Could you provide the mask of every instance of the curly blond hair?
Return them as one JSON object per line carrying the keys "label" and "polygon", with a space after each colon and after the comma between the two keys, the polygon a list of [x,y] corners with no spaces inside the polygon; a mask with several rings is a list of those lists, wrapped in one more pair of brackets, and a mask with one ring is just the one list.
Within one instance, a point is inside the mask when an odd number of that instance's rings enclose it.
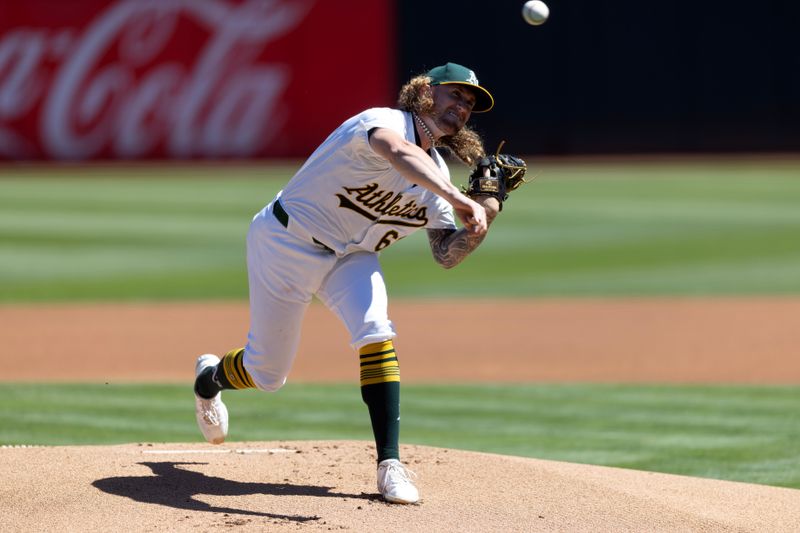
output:
{"label": "curly blond hair", "polygon": [[[444,136],[438,139],[436,145],[448,148],[456,157],[469,166],[474,165],[477,160],[485,156],[485,151],[482,140],[476,132],[466,125],[454,135]],[[430,92],[422,90],[431,84],[431,78],[426,75],[418,75],[407,82],[400,90],[398,98],[398,108],[421,115],[430,114],[434,107],[433,99]]]}

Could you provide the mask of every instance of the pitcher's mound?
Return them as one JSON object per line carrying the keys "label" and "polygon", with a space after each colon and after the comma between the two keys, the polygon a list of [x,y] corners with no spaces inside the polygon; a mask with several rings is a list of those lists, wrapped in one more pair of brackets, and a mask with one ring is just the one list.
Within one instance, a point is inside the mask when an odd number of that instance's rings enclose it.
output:
{"label": "pitcher's mound", "polygon": [[3,447],[0,451],[0,473],[4,529],[11,531],[390,531],[419,532],[446,531],[616,531],[791,531],[800,523],[800,491],[772,487],[418,446],[403,446],[403,460],[416,474],[423,502],[408,506],[383,503],[376,491],[372,444],[364,442],[293,442],[233,443],[217,446],[198,444],[139,444],[114,446],[46,447]]}

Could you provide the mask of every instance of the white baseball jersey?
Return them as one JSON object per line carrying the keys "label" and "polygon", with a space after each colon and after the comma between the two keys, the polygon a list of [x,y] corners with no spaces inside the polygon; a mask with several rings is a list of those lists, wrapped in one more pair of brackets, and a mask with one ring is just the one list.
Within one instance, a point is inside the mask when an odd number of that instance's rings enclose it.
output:
{"label": "white baseball jersey", "polygon": [[[412,113],[388,108],[372,108],[347,120],[322,143],[279,194],[281,204],[290,217],[292,225],[333,249],[339,257],[356,251],[378,252],[387,246],[420,228],[456,228],[452,206],[439,196],[422,187],[410,183],[383,158],[374,152],[369,143],[368,132],[374,128],[389,128],[411,143],[416,142]],[[450,180],[449,171],[441,155],[432,148],[431,156],[444,175]]]}
{"label": "white baseball jersey", "polygon": [[[374,153],[369,143],[368,132],[374,128],[389,128],[411,142],[416,142],[412,114],[388,108],[375,108],[363,112],[347,120],[324,141],[272,202],[254,217],[247,237],[247,255],[251,322],[244,354],[244,366],[259,389],[275,391],[285,383],[298,349],[302,319],[314,295],[339,317],[349,332],[352,348],[392,339],[397,334],[388,316],[388,299],[377,254],[388,245],[420,228],[456,228],[452,206],[441,197],[406,180],[382,157]],[[438,152],[430,150],[435,162],[449,180],[448,167]]]}

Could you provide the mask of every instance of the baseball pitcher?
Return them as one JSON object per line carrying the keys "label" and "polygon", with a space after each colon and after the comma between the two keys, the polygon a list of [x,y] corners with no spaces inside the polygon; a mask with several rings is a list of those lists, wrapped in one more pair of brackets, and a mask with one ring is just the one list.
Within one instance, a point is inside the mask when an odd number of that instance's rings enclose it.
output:
{"label": "baseball pitcher", "polygon": [[[521,159],[498,153],[486,156],[481,138],[465,124],[473,113],[487,112],[495,105],[491,93],[480,85],[472,69],[449,62],[411,79],[400,91],[397,108],[370,108],[346,120],[319,146],[275,198],[254,217],[246,239],[251,321],[246,345],[221,357],[205,353],[196,361],[196,419],[205,438],[211,443],[223,443],[228,431],[228,412],[221,398],[221,390],[252,388],[275,392],[286,383],[297,349],[304,314],[314,295],[343,322],[350,335],[350,344],[359,357],[361,394],[369,413],[377,450],[377,489],[388,502],[417,503],[420,496],[410,473],[399,460],[400,371],[393,343],[396,333],[387,311],[387,295],[379,259],[380,252],[413,232],[424,228],[427,232],[434,260],[445,268],[454,267],[479,246],[510,192],[523,182],[526,166]],[[438,151],[445,148],[474,170],[464,193],[451,183],[448,167]]]}

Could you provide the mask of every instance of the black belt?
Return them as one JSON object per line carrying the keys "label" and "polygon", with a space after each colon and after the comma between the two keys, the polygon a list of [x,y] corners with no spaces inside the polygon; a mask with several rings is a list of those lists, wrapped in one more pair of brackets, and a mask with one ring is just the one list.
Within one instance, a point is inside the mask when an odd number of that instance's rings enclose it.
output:
{"label": "black belt", "polygon": [[[277,198],[273,203],[272,213],[275,217],[284,227],[288,229],[289,220],[289,216]],[[323,243],[312,237],[313,243],[321,247],[331,253],[335,251]]]}
{"label": "black belt", "polygon": [[273,204],[273,208],[272,211],[275,217],[284,227],[288,229],[289,216],[284,209],[279,201],[275,200]]}

